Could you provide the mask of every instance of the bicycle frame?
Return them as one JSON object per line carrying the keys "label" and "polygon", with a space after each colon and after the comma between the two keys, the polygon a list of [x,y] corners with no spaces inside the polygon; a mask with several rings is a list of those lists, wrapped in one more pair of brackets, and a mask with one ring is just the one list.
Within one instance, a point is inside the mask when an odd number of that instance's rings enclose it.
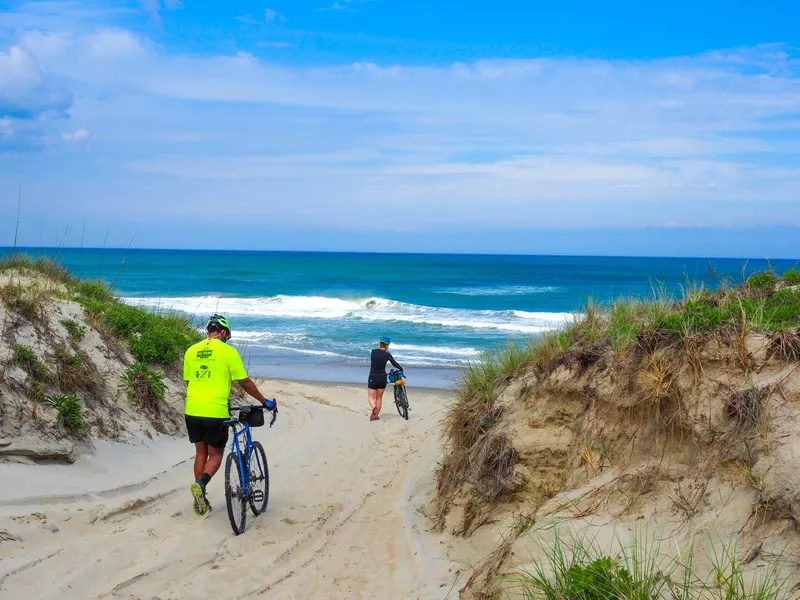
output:
{"label": "bicycle frame", "polygon": [[[249,498],[250,492],[250,468],[249,459],[251,450],[253,446],[250,429],[250,425],[244,424],[241,429],[234,427],[233,440],[231,446],[231,452],[235,454],[239,469],[241,488],[243,498]],[[257,464],[262,474],[264,473],[264,467],[261,463],[259,453],[255,453]],[[245,451],[243,455],[240,439],[244,435],[244,447]]]}

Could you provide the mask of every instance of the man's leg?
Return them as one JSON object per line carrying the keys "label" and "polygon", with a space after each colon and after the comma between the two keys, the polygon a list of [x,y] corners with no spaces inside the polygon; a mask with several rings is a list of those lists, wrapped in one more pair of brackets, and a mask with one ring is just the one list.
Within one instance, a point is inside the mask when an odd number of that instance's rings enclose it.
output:
{"label": "man's leg", "polygon": [[209,481],[220,468],[224,451],[224,448],[219,448],[212,446],[208,446],[208,459],[205,465],[204,475],[208,475]]}
{"label": "man's leg", "polygon": [[[206,498],[206,487],[214,474],[219,470],[228,436],[227,425],[224,424],[225,419],[205,419],[204,425],[205,429],[204,440],[201,444],[195,444],[198,449],[195,460],[195,473],[196,481],[191,486],[191,490],[194,500],[194,509],[197,514],[202,516],[211,508]],[[201,454],[200,445],[204,446]],[[202,456],[202,460],[198,457]]]}
{"label": "man's leg", "polygon": [[196,481],[200,481],[205,470],[206,470],[206,466],[209,456],[209,446],[204,442],[195,442],[196,452],[194,466],[194,475]]}

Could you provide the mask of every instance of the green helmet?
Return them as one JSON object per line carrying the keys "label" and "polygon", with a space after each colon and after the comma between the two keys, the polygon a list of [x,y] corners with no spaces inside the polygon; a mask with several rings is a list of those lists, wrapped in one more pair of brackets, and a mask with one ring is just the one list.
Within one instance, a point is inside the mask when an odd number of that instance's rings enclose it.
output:
{"label": "green helmet", "polygon": [[231,328],[227,318],[222,315],[215,314],[211,316],[206,325],[206,330],[209,331],[212,327],[225,330],[229,339],[231,336]]}

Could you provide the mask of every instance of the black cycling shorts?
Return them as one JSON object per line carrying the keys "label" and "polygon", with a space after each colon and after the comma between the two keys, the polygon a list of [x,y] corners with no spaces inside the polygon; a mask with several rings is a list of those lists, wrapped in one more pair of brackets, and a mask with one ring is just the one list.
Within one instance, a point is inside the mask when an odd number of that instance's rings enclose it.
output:
{"label": "black cycling shorts", "polygon": [[387,377],[386,373],[380,374],[376,374],[370,373],[368,380],[368,389],[385,389],[387,386]]}
{"label": "black cycling shorts", "polygon": [[228,427],[225,423],[226,419],[222,418],[199,417],[197,416],[185,415],[185,420],[190,443],[204,442],[209,446],[217,448],[224,448],[228,440]]}

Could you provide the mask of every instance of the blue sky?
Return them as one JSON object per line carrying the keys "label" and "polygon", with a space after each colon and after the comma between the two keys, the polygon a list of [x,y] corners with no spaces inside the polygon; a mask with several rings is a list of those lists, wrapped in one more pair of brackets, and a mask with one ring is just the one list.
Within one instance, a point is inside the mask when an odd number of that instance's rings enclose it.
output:
{"label": "blue sky", "polygon": [[445,2],[350,0],[239,2],[54,0],[45,2],[0,2],[0,211],[0,245],[13,242],[18,185],[22,186],[20,242],[29,245],[71,244],[154,247],[757,256],[798,258],[800,237],[800,7],[797,2],[612,3],[585,2]]}

